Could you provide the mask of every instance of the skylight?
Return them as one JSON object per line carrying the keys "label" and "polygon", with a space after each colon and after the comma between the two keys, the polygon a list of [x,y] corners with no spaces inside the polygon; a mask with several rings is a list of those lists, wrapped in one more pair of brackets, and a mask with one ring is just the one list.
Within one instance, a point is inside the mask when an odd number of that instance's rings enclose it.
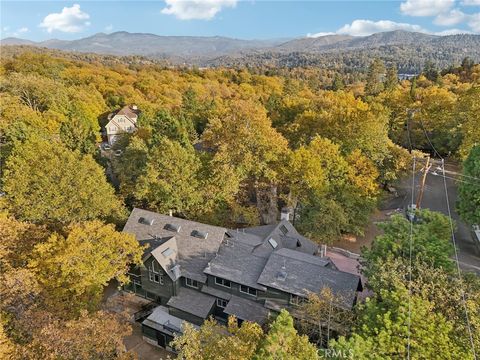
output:
{"label": "skylight", "polygon": [[138,222],[143,224],[145,225],[149,225],[149,226],[153,225],[154,221],[154,219],[144,217],[140,217],[138,221]]}
{"label": "skylight", "polygon": [[179,230],[180,232],[181,226],[168,223],[164,226],[165,231],[166,230],[167,230],[175,232],[177,232],[178,234]]}
{"label": "skylight", "polygon": [[162,254],[164,257],[168,257],[174,253],[174,250],[170,249],[172,248],[169,248],[165,249],[163,252],[162,250]]}
{"label": "skylight", "polygon": [[191,232],[191,236],[203,239],[207,239],[208,235],[208,234],[209,233],[196,230],[194,230]]}
{"label": "skylight", "polygon": [[278,247],[278,243],[272,238],[271,237],[268,241],[269,243],[274,249]]}

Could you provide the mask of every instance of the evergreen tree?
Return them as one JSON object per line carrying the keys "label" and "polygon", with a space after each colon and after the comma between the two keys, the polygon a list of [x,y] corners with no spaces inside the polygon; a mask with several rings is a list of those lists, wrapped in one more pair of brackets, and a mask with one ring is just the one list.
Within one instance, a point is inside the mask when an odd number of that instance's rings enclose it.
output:
{"label": "evergreen tree", "polygon": [[368,68],[366,85],[365,90],[366,95],[370,95],[374,96],[377,95],[384,90],[383,80],[385,76],[385,66],[382,60],[378,58],[375,58]]}

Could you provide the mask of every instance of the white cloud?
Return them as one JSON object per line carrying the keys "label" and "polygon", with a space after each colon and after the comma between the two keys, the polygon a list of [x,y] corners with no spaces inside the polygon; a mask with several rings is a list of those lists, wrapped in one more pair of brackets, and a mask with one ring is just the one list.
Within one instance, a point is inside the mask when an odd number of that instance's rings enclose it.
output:
{"label": "white cloud", "polygon": [[434,23],[438,25],[446,26],[450,26],[464,22],[467,19],[468,15],[467,15],[458,9],[453,9],[446,13],[440,14],[435,18]]}
{"label": "white cloud", "polygon": [[110,24],[106,26],[105,29],[106,32],[111,32],[113,30],[113,26],[114,25]]}
{"label": "white cloud", "polygon": [[72,33],[82,31],[84,27],[90,25],[90,22],[87,20],[91,17],[80,9],[80,5],[74,4],[71,8],[64,7],[60,13],[51,13],[45,17],[40,25],[40,27],[46,28],[49,33],[55,30]]}
{"label": "white cloud", "polygon": [[480,0],[464,0],[460,3],[464,6],[480,6]]}
{"label": "white cloud", "polygon": [[161,10],[163,14],[173,15],[179,19],[184,20],[190,20],[194,19],[207,20],[214,18],[216,14],[222,10],[222,8],[230,7],[232,8],[236,6],[237,0],[165,0],[167,7]]}
{"label": "white cloud", "polygon": [[29,32],[29,29],[26,27],[21,27],[23,28],[19,28],[17,31],[17,33],[25,33]]}
{"label": "white cloud", "polygon": [[480,33],[480,13],[476,13],[469,16],[469,18],[467,22],[469,27],[476,33]]}
{"label": "white cloud", "polygon": [[435,16],[440,14],[445,13],[452,8],[455,3],[455,0],[407,0],[400,4],[400,9],[403,14],[413,16]]}
{"label": "white cloud", "polygon": [[335,35],[337,33],[333,32],[320,32],[316,33],[308,33],[307,36],[309,38],[313,38],[325,36],[331,35]]}
{"label": "white cloud", "polygon": [[374,33],[381,32],[400,30],[419,32],[428,32],[421,27],[422,26],[405,23],[399,23],[387,20],[373,21],[369,20],[365,20],[359,19],[360,20],[355,20],[350,24],[346,24],[335,33],[357,36],[365,36],[370,35]]}

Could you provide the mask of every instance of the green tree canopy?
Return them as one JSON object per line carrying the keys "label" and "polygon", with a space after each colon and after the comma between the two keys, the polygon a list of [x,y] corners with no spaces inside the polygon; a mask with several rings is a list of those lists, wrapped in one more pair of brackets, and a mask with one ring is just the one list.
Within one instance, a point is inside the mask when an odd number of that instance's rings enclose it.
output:
{"label": "green tree canopy", "polygon": [[118,220],[124,216],[122,205],[115,195],[114,190],[107,182],[103,169],[88,155],[82,155],[78,152],[73,152],[65,148],[58,141],[35,138],[31,138],[23,143],[18,142],[7,162],[3,177],[4,187],[9,211],[19,219],[37,223],[58,224],[67,224],[74,221],[92,220],[97,218],[104,219]]}
{"label": "green tree canopy", "polygon": [[463,165],[463,171],[464,177],[462,177],[462,181],[459,185],[459,190],[458,209],[461,216],[465,221],[474,224],[480,224],[480,145],[473,147],[469,155]]}

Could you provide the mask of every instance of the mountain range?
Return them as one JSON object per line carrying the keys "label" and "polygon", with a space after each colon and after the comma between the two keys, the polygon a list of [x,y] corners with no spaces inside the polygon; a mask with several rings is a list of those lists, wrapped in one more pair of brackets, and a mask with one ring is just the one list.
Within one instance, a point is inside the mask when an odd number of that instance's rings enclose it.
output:
{"label": "mountain range", "polygon": [[155,59],[167,60],[173,64],[183,64],[203,66],[327,66],[339,68],[365,68],[373,56],[378,56],[387,63],[395,63],[402,72],[416,72],[421,68],[426,60],[433,60],[440,68],[459,62],[467,56],[478,62],[480,61],[480,35],[460,34],[462,35],[438,36],[406,31],[390,31],[362,37],[343,35],[329,35],[313,38],[307,38],[258,40],[243,40],[217,36],[213,37],[181,36],[164,36],[142,33],[116,32],[110,34],[100,33],[81,39],[68,41],[55,39],[39,42],[16,38],[6,38],[0,41],[0,45],[24,45],[75,52],[105,54],[122,56],[137,55]]}

